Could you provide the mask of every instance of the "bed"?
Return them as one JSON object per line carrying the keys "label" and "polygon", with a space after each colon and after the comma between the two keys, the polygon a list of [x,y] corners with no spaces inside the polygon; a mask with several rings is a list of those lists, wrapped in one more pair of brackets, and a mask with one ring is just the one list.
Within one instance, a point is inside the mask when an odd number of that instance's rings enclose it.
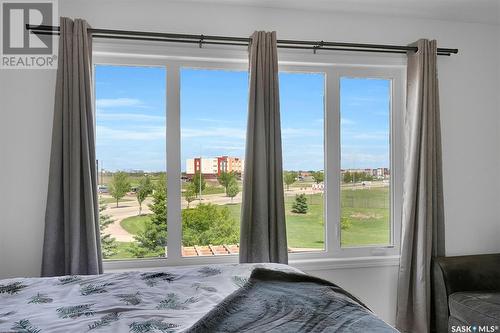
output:
{"label": "bed", "polygon": [[0,332],[130,332],[134,333],[153,332],[284,332],[365,332],[398,332],[372,313],[356,298],[334,284],[307,275],[287,265],[271,264],[230,264],[218,265],[173,267],[152,271],[130,272],[85,276],[68,276],[45,278],[17,278],[0,280]]}

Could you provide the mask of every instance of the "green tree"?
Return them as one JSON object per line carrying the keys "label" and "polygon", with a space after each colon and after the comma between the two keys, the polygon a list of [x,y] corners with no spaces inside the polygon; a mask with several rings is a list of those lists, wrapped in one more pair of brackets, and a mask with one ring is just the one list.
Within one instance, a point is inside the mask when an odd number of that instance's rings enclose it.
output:
{"label": "green tree", "polygon": [[183,234],[183,246],[219,244],[236,244],[239,240],[239,226],[236,220],[232,217],[228,208],[212,204],[199,204],[196,208],[190,209],[186,209],[182,211]]}
{"label": "green tree", "polygon": [[365,173],[363,171],[362,176],[363,174],[362,181],[373,181],[374,179],[374,178],[371,174]]}
{"label": "green tree", "polygon": [[196,196],[201,195],[201,193],[205,188],[206,186],[206,182],[203,176],[200,172],[196,172],[192,180],[192,184],[193,184],[195,190]]}
{"label": "green tree", "polygon": [[185,199],[187,202],[187,207],[189,210],[190,206],[190,203],[195,200],[196,196],[196,192],[194,188],[194,186],[191,182],[191,184],[189,184],[185,192]]}
{"label": "green tree", "polygon": [[344,183],[348,183],[352,182],[353,177],[352,176],[351,172],[347,171],[345,173],[344,171],[343,177],[343,181]]}
{"label": "green tree", "polygon": [[324,173],[320,171],[315,171],[317,172],[312,172],[312,177],[315,182],[316,183],[318,184],[324,181]]}
{"label": "green tree", "polygon": [[289,186],[295,182],[298,175],[297,172],[293,171],[285,171],[283,175],[283,179],[285,184],[286,184],[286,188],[287,192],[289,190]]}
{"label": "green tree", "polygon": [[104,259],[110,258],[117,253],[117,246],[116,239],[109,234],[105,233],[105,231],[109,225],[113,223],[114,221],[110,216],[103,213],[107,206],[106,205],[103,200],[99,200],[99,224],[101,244],[101,251]]}
{"label": "green tree", "polygon": [[351,221],[348,217],[342,216],[341,219],[341,230],[348,230],[352,225]]}
{"label": "green tree", "polygon": [[153,188],[150,177],[146,176],[140,179],[138,189],[137,187],[136,197],[139,204],[139,215],[143,214],[142,213],[142,204],[147,197],[148,196],[152,193],[153,189]]}
{"label": "green tree", "polygon": [[351,172],[348,171],[344,173],[343,178],[344,183],[353,183],[365,181],[373,181],[374,177],[370,174],[365,172],[357,172],[359,171]]}
{"label": "green tree", "polygon": [[236,180],[236,175],[235,173],[231,171],[232,172],[221,172],[217,179],[218,179],[219,184],[225,188],[225,192],[227,196],[228,194],[228,187],[232,180]]}
{"label": "green tree", "polygon": [[165,256],[165,248],[167,240],[167,194],[166,177],[162,175],[155,186],[152,196],[153,200],[149,207],[152,212],[150,219],[145,222],[144,230],[135,235],[134,237],[137,243],[131,246],[128,251],[137,257],[143,257],[147,255],[154,256]]}
{"label": "green tree", "polygon": [[116,199],[116,207],[118,207],[119,200],[125,196],[128,191],[130,191],[130,181],[128,175],[124,172],[120,171],[115,173],[114,174],[109,185],[109,192],[112,197]]}
{"label": "green tree", "polygon": [[300,214],[306,214],[308,210],[308,207],[307,198],[305,194],[299,194],[295,196],[295,200],[292,206],[292,212]]}
{"label": "green tree", "polygon": [[234,197],[240,192],[239,187],[237,182],[235,178],[233,178],[229,183],[225,194],[231,198],[231,202],[233,202]]}

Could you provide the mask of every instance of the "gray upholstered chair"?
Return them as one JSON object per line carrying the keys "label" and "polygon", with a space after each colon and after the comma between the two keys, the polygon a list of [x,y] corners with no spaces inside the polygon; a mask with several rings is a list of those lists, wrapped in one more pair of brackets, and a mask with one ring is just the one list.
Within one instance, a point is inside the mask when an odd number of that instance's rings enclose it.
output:
{"label": "gray upholstered chair", "polygon": [[447,257],[438,257],[433,260],[432,276],[433,280],[434,314],[436,333],[445,333],[451,331],[451,326],[480,326],[487,325],[500,326],[500,254],[490,254],[486,255],[478,255]]}

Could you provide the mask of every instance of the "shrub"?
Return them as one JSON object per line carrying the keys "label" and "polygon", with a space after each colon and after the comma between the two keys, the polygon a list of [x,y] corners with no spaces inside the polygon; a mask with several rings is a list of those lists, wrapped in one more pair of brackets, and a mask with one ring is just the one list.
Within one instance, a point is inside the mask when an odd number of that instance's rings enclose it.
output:
{"label": "shrub", "polygon": [[306,214],[308,210],[307,198],[305,194],[300,194],[295,196],[295,201],[292,206],[292,212],[295,213],[302,214]]}
{"label": "shrub", "polygon": [[110,224],[114,223],[114,220],[108,215],[103,213],[107,206],[100,198],[99,205],[99,224],[101,243],[101,248],[102,254],[104,259],[110,258],[117,253],[117,246],[116,239],[109,234],[105,233],[105,231]]}
{"label": "shrub", "polygon": [[343,217],[345,216],[341,217],[341,230],[348,230],[352,225],[351,220],[347,217]]}
{"label": "shrub", "polygon": [[136,246],[131,246],[129,250],[135,257],[143,257],[147,255],[165,256],[165,249],[167,237],[167,213],[166,180],[164,177],[159,180],[154,189],[153,196],[153,202],[148,206],[152,212],[151,218],[146,221],[144,226],[144,230],[135,235],[134,237],[137,242]]}
{"label": "shrub", "polygon": [[185,199],[187,203],[187,207],[189,210],[190,206],[190,203],[195,200],[196,196],[196,193],[193,183],[189,184],[185,192]]}
{"label": "shrub", "polygon": [[297,172],[291,171],[285,171],[283,174],[283,180],[286,186],[286,190],[288,191],[290,186],[291,185],[296,181],[298,174]]}
{"label": "shrub", "polygon": [[240,192],[239,187],[236,180],[233,177],[229,183],[226,191],[226,195],[231,198],[231,202],[233,202],[234,197]]}
{"label": "shrub", "polygon": [[219,206],[212,204],[200,204],[195,208],[182,210],[183,234],[183,246],[218,244],[231,244],[238,243],[239,239],[239,227],[234,218],[230,214],[228,208]]}

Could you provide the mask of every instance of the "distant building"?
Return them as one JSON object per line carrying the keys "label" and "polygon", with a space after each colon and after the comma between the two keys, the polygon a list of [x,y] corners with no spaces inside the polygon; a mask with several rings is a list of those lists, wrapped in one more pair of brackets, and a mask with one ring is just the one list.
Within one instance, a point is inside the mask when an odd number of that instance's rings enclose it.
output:
{"label": "distant building", "polygon": [[127,169],[123,171],[130,174],[140,174],[144,175],[145,173],[145,171],[140,169]]}
{"label": "distant building", "polygon": [[299,171],[298,173],[298,177],[307,178],[305,177],[309,177],[313,174],[311,172],[307,171]]}
{"label": "distant building", "polygon": [[222,172],[233,172],[240,175],[243,174],[244,168],[244,160],[238,157],[220,156],[221,157],[205,158],[201,157],[188,159],[186,161],[186,175],[189,179],[196,173],[201,172],[201,174],[207,178],[215,178],[219,176]]}
{"label": "distant building", "polygon": [[370,169],[372,168],[358,169],[342,169],[341,172],[342,175],[347,172],[354,173],[363,173],[374,177],[378,179],[388,179],[390,176],[390,169],[388,168],[382,167],[384,168],[378,168]]}

